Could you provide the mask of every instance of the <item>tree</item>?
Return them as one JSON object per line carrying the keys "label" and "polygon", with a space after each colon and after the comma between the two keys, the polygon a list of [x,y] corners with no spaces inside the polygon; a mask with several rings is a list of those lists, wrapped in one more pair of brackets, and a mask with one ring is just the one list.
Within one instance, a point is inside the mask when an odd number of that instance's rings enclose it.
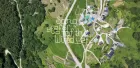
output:
{"label": "tree", "polygon": [[140,32],[134,32],[133,34],[133,38],[137,40],[138,41],[140,41]]}

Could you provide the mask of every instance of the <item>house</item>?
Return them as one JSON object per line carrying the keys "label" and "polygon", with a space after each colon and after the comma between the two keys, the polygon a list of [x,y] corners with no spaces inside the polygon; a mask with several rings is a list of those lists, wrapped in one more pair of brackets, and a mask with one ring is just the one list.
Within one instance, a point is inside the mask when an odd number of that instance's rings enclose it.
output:
{"label": "house", "polygon": [[99,41],[99,45],[102,45],[103,44],[102,40],[100,43]]}
{"label": "house", "polygon": [[102,15],[102,20],[105,20],[106,16],[105,18],[105,15]]}
{"label": "house", "polygon": [[98,41],[98,39],[96,38],[92,41],[95,43],[99,42]]}
{"label": "house", "polygon": [[85,31],[83,36],[85,37],[89,37],[87,36],[91,33],[87,30]]}
{"label": "house", "polygon": [[101,36],[99,39],[98,45],[102,45],[104,42]]}
{"label": "house", "polygon": [[90,17],[88,13],[85,17],[85,20],[89,20],[89,16]]}
{"label": "house", "polygon": [[112,29],[114,30],[112,31],[114,34],[117,33],[117,28],[114,28],[116,29]]}
{"label": "house", "polygon": [[97,38],[98,39],[101,37],[98,35]]}
{"label": "house", "polygon": [[115,45],[114,44],[111,48],[111,50],[116,50],[117,46]]}
{"label": "house", "polygon": [[102,14],[102,18],[104,19],[109,13],[108,7],[106,7],[105,6],[104,11]]}
{"label": "house", "polygon": [[89,26],[90,26],[93,24],[91,23],[86,24]]}
{"label": "house", "polygon": [[79,24],[82,25],[85,23],[84,14],[81,14],[79,21]]}
{"label": "house", "polygon": [[89,20],[89,23],[92,23],[94,21],[94,17],[91,16]]}
{"label": "house", "polygon": [[117,46],[124,47],[124,44],[118,42],[117,45]]}
{"label": "house", "polygon": [[86,31],[86,35],[89,35],[90,34],[89,30],[87,33]]}
{"label": "house", "polygon": [[109,44],[110,42],[109,36],[108,38],[106,35],[106,43]]}
{"label": "house", "polygon": [[110,59],[114,54],[114,50],[110,50],[108,54],[105,55]]}
{"label": "house", "polygon": [[105,6],[104,11],[104,12],[108,12],[109,11],[107,6],[106,8]]}
{"label": "house", "polygon": [[101,29],[99,26],[96,30],[96,31],[100,31]]}
{"label": "house", "polygon": [[85,19],[84,24],[87,24],[89,22],[86,20]]}

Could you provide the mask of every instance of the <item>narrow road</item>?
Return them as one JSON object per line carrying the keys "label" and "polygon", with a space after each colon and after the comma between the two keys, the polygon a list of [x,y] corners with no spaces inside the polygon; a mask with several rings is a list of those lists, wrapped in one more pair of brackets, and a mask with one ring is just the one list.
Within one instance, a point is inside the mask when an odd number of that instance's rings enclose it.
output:
{"label": "narrow road", "polygon": [[88,50],[87,51],[91,53],[99,63],[101,66],[101,62],[99,60],[92,51]]}
{"label": "narrow road", "polygon": [[[22,18],[19,7],[17,0],[13,0],[16,4],[17,12],[18,10],[18,15],[20,19],[19,23],[20,23],[22,29],[22,33],[24,30],[22,23],[22,19],[21,21]],[[19,68],[22,68],[21,60],[22,62],[21,57],[22,48],[21,48],[20,53],[20,57],[19,62],[20,60],[20,64]],[[21,47],[23,47],[24,43],[25,42],[23,38],[23,34],[22,35],[22,46]]]}
{"label": "narrow road", "polygon": [[10,54],[12,58],[12,60],[13,60],[15,65],[19,68],[19,67],[13,57],[11,53],[8,49],[5,49],[5,56],[7,56],[7,54]]}
{"label": "narrow road", "polygon": [[102,4],[102,0],[100,0],[100,8],[98,14],[99,16],[101,14],[103,5]]}
{"label": "narrow road", "polygon": [[68,43],[66,36],[66,26],[68,17],[70,14],[77,0],[74,0],[74,1],[70,9],[69,10],[69,11],[66,16],[64,21],[62,31],[63,29],[63,38],[66,46],[68,50],[76,64],[76,66],[79,66],[77,67],[82,68],[82,65],[81,64],[71,49]]}

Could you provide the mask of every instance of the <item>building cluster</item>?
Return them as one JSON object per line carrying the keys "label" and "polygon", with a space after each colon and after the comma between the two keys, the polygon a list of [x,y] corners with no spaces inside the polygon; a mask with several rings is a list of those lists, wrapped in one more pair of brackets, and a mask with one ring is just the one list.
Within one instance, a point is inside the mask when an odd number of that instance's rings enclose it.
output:
{"label": "building cluster", "polygon": [[124,44],[120,43],[121,42],[117,42],[113,44],[113,45],[110,49],[110,50],[106,55],[109,59],[114,55],[114,51],[115,51],[117,47],[124,47]]}

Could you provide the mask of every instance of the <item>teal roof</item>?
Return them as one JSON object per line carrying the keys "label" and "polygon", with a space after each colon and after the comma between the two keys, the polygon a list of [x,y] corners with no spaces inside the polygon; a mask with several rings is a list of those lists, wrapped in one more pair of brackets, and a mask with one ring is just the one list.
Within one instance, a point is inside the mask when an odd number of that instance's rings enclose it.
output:
{"label": "teal roof", "polygon": [[89,19],[89,15],[87,15],[86,14],[85,19]]}

